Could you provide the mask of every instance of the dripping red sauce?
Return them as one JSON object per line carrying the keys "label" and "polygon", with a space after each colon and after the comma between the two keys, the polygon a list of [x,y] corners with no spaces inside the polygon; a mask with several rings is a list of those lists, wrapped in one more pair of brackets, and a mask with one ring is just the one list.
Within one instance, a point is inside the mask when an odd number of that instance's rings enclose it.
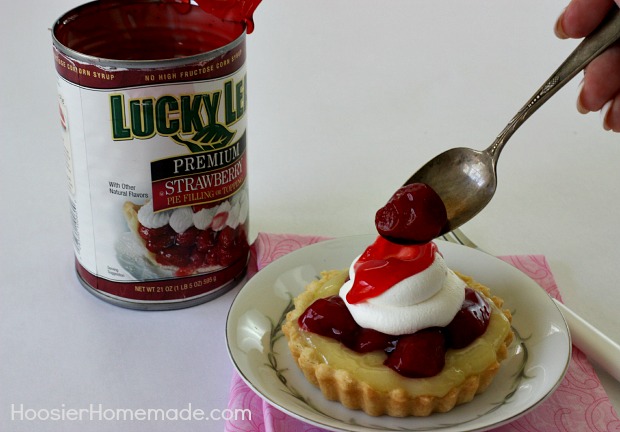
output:
{"label": "dripping red sauce", "polygon": [[407,278],[423,271],[433,263],[438,247],[432,242],[421,245],[397,245],[380,236],[372,243],[354,264],[355,276],[353,285],[345,299],[351,304],[359,303],[380,295],[397,283]]}

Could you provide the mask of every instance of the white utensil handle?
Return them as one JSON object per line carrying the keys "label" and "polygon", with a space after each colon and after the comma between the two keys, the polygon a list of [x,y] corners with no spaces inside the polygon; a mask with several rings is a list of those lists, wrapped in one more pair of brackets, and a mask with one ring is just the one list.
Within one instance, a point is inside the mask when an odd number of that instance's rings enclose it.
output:
{"label": "white utensil handle", "polygon": [[607,372],[617,380],[620,381],[620,346],[608,337],[578,315],[562,303],[554,299],[566,320],[570,331],[573,344],[583,352],[584,352],[589,359],[602,367]]}

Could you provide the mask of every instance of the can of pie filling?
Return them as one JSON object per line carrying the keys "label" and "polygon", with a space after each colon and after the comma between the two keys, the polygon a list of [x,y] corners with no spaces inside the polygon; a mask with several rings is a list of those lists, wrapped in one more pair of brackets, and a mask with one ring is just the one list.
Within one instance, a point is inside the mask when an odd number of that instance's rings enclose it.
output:
{"label": "can of pie filling", "polygon": [[105,0],[85,4],[63,15],[53,26],[53,50],[58,79],[59,106],[66,159],[76,270],[81,283],[93,294],[113,304],[134,309],[153,310],[177,309],[202,303],[226,292],[244,275],[249,256],[246,117],[247,113],[245,23],[220,20],[191,3],[160,0]]}

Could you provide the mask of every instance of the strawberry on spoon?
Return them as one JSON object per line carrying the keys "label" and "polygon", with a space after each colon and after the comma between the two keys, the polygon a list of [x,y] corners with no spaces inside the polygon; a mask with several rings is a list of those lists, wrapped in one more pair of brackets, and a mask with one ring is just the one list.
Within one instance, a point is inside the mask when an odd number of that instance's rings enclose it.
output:
{"label": "strawberry on spoon", "polygon": [[390,199],[385,206],[378,210],[375,217],[375,224],[379,234],[391,242],[399,244],[416,244],[427,243],[441,234],[447,223],[447,213],[443,201],[431,187],[422,183],[413,183],[401,187]]}

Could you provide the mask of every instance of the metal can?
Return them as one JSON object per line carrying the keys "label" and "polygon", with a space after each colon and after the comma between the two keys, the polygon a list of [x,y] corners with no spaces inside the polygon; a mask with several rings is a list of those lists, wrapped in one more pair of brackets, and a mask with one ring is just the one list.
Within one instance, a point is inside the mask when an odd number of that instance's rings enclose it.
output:
{"label": "metal can", "polygon": [[246,118],[247,114],[245,24],[216,18],[191,3],[160,0],[107,0],[87,3],[63,15],[53,26],[53,50],[58,79],[59,106],[64,143],[77,274],[82,284],[95,295],[113,304],[134,309],[153,310],[177,309],[202,303],[226,292],[244,275],[249,257]]}

